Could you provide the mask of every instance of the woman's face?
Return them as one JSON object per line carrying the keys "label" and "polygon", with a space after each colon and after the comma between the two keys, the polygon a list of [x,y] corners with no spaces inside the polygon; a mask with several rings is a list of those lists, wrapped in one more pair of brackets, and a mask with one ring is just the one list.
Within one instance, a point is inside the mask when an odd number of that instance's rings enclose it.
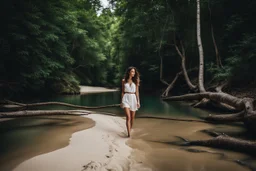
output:
{"label": "woman's face", "polygon": [[131,69],[129,73],[130,76],[133,77],[134,77],[135,73],[135,69]]}

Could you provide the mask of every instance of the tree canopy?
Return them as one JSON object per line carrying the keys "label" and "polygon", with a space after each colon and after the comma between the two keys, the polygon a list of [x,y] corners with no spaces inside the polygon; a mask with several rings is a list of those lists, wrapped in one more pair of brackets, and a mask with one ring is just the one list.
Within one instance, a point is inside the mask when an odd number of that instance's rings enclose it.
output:
{"label": "tree canopy", "polygon": [[[2,26],[0,38],[0,52],[1,56],[0,69],[1,76],[0,83],[2,95],[28,92],[33,93],[43,92],[64,93],[79,93],[79,85],[118,86],[123,75],[126,67],[132,65],[138,68],[141,74],[142,86],[146,88],[155,88],[163,85],[160,81],[161,59],[163,63],[162,77],[169,82],[181,71],[181,59],[177,47],[181,52],[184,47],[186,69],[198,68],[198,53],[196,37],[196,1],[186,0],[160,0],[156,1],[134,0],[109,0],[110,6],[106,8],[101,7],[100,0],[72,0],[19,1],[15,0],[11,1],[3,0],[0,6]],[[201,5],[201,29],[205,60],[205,79],[208,83],[224,81],[239,83],[254,84],[256,79],[254,66],[256,62],[254,45],[256,40],[255,27],[253,17],[255,12],[256,2],[249,0],[240,1],[222,0],[202,0]],[[189,73],[193,83],[197,78],[198,69]]]}

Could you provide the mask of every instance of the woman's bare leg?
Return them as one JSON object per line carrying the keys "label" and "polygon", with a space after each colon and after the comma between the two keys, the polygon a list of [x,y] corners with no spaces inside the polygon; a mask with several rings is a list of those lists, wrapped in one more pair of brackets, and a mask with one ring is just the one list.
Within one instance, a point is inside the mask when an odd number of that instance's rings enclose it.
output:
{"label": "woman's bare leg", "polygon": [[131,115],[131,128],[132,128],[135,116],[135,111],[130,111]]}
{"label": "woman's bare leg", "polygon": [[126,124],[128,135],[129,138],[130,136],[131,124],[131,120],[130,109],[128,108],[124,108],[126,116]]}

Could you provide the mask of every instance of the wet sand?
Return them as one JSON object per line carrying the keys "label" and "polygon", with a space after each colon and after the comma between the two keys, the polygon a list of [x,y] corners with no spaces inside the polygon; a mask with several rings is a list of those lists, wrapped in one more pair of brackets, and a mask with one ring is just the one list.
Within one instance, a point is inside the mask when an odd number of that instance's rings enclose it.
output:
{"label": "wet sand", "polygon": [[[233,161],[241,158],[241,160],[250,157],[244,154],[230,151],[198,146],[184,147],[175,145],[171,145],[163,142],[169,142],[182,141],[178,136],[191,140],[205,139],[209,139],[212,137],[200,131],[205,129],[222,130],[226,128],[235,132],[240,132],[244,131],[240,127],[223,125],[213,125],[205,123],[171,121],[154,119],[136,119],[133,132],[132,137],[128,142],[128,145],[134,149],[131,158],[136,161],[143,163],[148,167],[155,171],[168,171],[172,170],[179,171],[212,171],[221,170],[246,171],[251,170],[246,167],[239,165]],[[209,152],[188,152],[189,149],[203,150]],[[255,158],[252,162],[256,162]]]}
{"label": "wet sand", "polygon": [[[20,119],[21,124],[15,126],[8,134],[12,134],[12,132],[19,131],[18,135],[15,135],[13,139],[17,139],[21,137],[25,143],[21,145],[21,148],[18,141],[16,146],[13,146],[10,150],[4,157],[0,157],[0,170],[7,171],[11,170],[24,161],[30,158],[41,154],[48,153],[67,146],[69,144],[69,140],[72,134],[75,132],[87,129],[93,127],[95,124],[95,122],[89,118],[73,116],[51,116],[47,117],[36,117],[32,118],[31,123],[22,123],[24,120]],[[34,133],[39,135],[35,139],[26,136],[26,132],[30,132],[34,130],[31,128],[33,128],[41,131]],[[3,139],[1,144],[3,145]],[[8,145],[6,148],[10,148]],[[33,119],[38,118],[35,120]]]}

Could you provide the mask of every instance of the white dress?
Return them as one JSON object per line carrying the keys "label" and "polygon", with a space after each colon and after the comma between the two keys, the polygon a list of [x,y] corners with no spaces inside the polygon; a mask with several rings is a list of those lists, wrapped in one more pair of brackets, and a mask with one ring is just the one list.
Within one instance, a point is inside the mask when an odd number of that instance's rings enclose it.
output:
{"label": "white dress", "polygon": [[138,110],[137,105],[137,100],[135,92],[136,92],[136,87],[135,83],[132,82],[131,86],[129,83],[125,83],[124,86],[124,95],[122,99],[122,105],[123,109],[125,107],[130,108],[131,111],[136,111]]}

